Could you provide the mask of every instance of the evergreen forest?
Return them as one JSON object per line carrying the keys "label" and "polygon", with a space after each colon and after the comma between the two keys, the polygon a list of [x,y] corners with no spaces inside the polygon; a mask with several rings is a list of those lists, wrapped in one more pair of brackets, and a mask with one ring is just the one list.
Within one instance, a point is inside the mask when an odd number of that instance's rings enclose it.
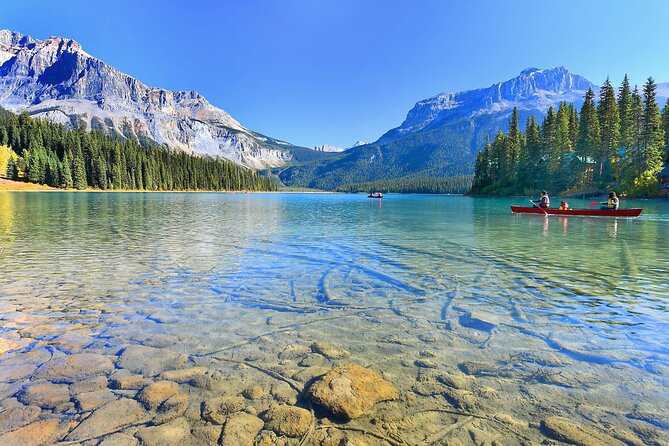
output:
{"label": "evergreen forest", "polygon": [[276,190],[276,184],[252,170],[241,167],[229,160],[193,155],[156,145],[145,146],[129,139],[122,140],[108,136],[99,131],[86,132],[85,125],[73,130],[43,119],[33,119],[25,113],[18,115],[0,108],[0,147],[7,146],[12,150],[7,158],[6,169],[0,166],[0,175],[5,170],[7,178],[58,187],[82,189],[91,188],[106,190],[248,190],[253,191]]}
{"label": "evergreen forest", "polygon": [[661,192],[657,176],[666,161],[669,132],[669,104],[665,105],[661,113],[656,97],[657,84],[649,77],[640,93],[637,87],[632,88],[626,75],[617,91],[607,77],[597,97],[591,88],[587,93],[580,111],[573,104],[561,103],[556,111],[552,106],[540,123],[531,115],[526,122],[524,132],[520,130],[517,108],[513,110],[507,133],[499,132],[491,143],[489,138],[483,149],[478,153],[471,193],[485,195],[537,194],[537,190],[546,189],[552,194],[585,193],[595,194],[611,190],[627,196],[648,197],[658,196]]}

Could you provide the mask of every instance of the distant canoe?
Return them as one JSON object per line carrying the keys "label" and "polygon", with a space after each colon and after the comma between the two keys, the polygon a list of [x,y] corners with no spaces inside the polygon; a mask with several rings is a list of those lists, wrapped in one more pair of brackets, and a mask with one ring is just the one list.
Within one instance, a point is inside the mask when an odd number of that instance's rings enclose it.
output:
{"label": "distant canoe", "polygon": [[542,214],[568,216],[587,216],[610,217],[638,217],[641,213],[643,209],[641,208],[619,209],[615,210],[611,209],[575,209],[561,210],[557,209],[532,207],[510,206],[513,213]]}
{"label": "distant canoe", "polygon": [[368,198],[379,198],[379,199],[383,198],[383,194],[381,193],[370,193],[368,196]]}

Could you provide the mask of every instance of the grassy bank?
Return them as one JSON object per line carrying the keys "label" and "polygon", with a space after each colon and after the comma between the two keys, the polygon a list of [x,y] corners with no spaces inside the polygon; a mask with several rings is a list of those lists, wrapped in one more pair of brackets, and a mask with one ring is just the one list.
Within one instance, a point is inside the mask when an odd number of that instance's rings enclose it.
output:
{"label": "grassy bank", "polygon": [[49,186],[33,183],[24,182],[16,181],[0,178],[0,191],[57,191],[61,189],[54,188]]}

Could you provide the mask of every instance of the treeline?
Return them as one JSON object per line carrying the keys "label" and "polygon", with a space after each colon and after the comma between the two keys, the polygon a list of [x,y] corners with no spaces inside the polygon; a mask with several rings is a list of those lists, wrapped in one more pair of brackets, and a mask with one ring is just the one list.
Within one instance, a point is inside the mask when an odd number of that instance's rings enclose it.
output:
{"label": "treeline", "polygon": [[9,146],[17,155],[9,157],[6,170],[7,177],[57,187],[84,189],[88,187],[108,190],[276,190],[276,185],[264,177],[249,169],[243,168],[228,160],[192,155],[160,146],[143,146],[135,141],[114,139],[98,131],[86,132],[84,127],[74,131],[42,119],[32,119],[26,114],[17,115],[0,108],[0,146]]}
{"label": "treeline", "polygon": [[335,191],[351,193],[376,191],[385,193],[389,192],[396,193],[412,193],[443,194],[448,193],[461,194],[467,192],[471,188],[473,176],[466,176],[439,178],[407,178],[383,180],[371,182],[343,185],[337,188]]}
{"label": "treeline", "polygon": [[575,191],[595,192],[612,189],[633,196],[655,197],[660,191],[657,175],[664,165],[669,134],[669,104],[665,105],[661,114],[656,98],[656,83],[649,77],[641,95],[636,87],[632,91],[627,75],[616,93],[608,78],[600,90],[598,102],[592,89],[588,91],[580,111],[572,104],[561,103],[556,112],[552,106],[540,124],[533,116],[528,118],[524,132],[519,131],[518,112],[514,109],[507,133],[499,132],[491,144],[489,139],[477,157],[474,179],[471,192],[477,194],[503,195],[536,193],[536,189],[546,189],[556,193]]}

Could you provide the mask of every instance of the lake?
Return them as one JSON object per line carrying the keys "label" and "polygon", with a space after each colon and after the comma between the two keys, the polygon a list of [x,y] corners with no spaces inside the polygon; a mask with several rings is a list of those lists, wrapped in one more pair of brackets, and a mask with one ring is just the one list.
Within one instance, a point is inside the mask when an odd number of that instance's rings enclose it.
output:
{"label": "lake", "polygon": [[[381,201],[346,194],[288,194],[4,192],[0,194],[0,406],[0,443],[32,435],[47,443],[63,440],[90,445],[108,439],[158,444],[169,437],[190,445],[234,440],[234,433],[253,431],[258,444],[409,444],[537,444],[546,440],[588,444],[669,444],[669,201],[622,201],[621,207],[644,207],[639,219],[587,218],[511,214],[509,204],[527,204],[527,199],[476,198],[457,196],[389,195]],[[308,401],[303,391],[338,364],[353,363],[371,369],[399,392],[396,399],[379,402],[349,422]],[[303,407],[308,430],[293,434],[272,428],[265,412],[278,403]],[[152,396],[142,388],[159,381],[164,384]],[[571,207],[587,207],[589,200],[570,200]]]}

